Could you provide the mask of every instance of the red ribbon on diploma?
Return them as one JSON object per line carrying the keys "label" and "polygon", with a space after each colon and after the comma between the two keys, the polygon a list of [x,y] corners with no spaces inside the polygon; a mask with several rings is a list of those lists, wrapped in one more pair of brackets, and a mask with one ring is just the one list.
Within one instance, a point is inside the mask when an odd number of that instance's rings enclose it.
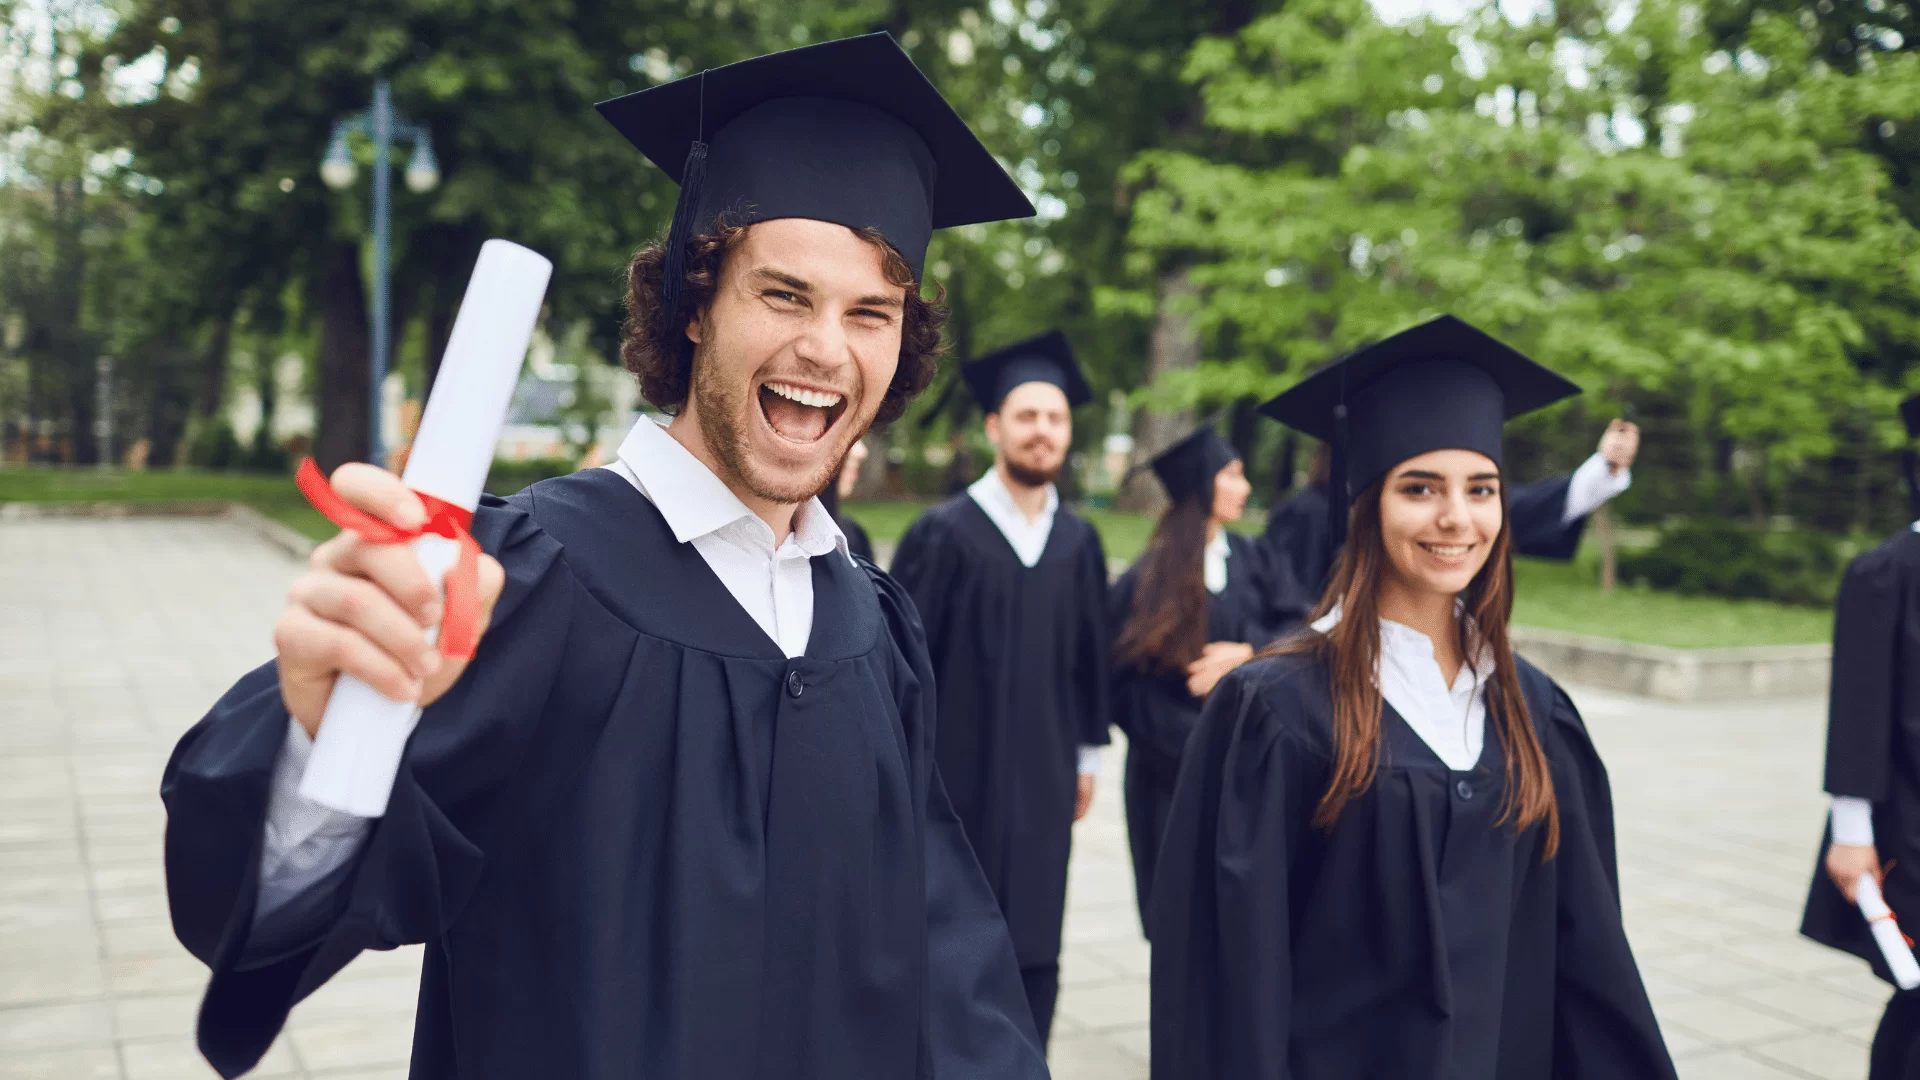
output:
{"label": "red ribbon on diploma", "polygon": [[478,557],[482,549],[469,532],[473,512],[425,493],[415,492],[427,509],[426,523],[408,530],[375,518],[350,504],[336,492],[311,458],[303,461],[296,474],[296,484],[312,506],[336,526],[356,533],[369,542],[379,544],[405,543],[431,533],[454,541],[460,546],[457,561],[444,576],[445,612],[437,642],[443,656],[472,659],[480,636],[481,606],[478,589]]}

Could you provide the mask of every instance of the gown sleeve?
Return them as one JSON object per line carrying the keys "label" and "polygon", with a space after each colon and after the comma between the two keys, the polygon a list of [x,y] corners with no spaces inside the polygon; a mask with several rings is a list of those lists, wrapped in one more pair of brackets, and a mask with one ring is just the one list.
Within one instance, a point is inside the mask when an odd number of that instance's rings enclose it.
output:
{"label": "gown sleeve", "polygon": [[975,1077],[1004,1077],[1008,1080],[1046,1080],[1047,1068],[1026,1002],[1007,926],[948,800],[932,752],[935,699],[933,674],[920,621],[911,598],[887,574],[869,567],[890,630],[912,674],[903,680],[898,704],[903,718],[918,735],[921,759],[926,762],[926,860],[928,967],[927,1055],[935,1080],[968,1080]]}
{"label": "gown sleeve", "polygon": [[953,555],[951,542],[944,525],[934,520],[930,511],[914,521],[897,546],[890,568],[890,576],[910,598],[932,655],[944,655],[947,629],[948,601],[953,580],[950,573]]}
{"label": "gown sleeve", "polygon": [[1291,739],[1279,733],[1242,667],[1222,678],[1210,697],[1184,756],[1162,842],[1147,917],[1154,945],[1151,974],[1152,1077],[1156,1080],[1288,1080],[1293,1001],[1289,869],[1307,819],[1300,800],[1314,790]]}
{"label": "gown sleeve", "polygon": [[388,949],[437,937],[455,922],[480,875],[488,836],[502,825],[497,793],[541,714],[567,639],[572,590],[557,560],[558,546],[520,514],[505,512],[476,518],[475,536],[502,561],[507,579],[490,628],[462,681],[424,713],[406,751],[385,816],[376,822],[358,856],[331,881],[329,894],[304,897],[312,928],[271,950],[249,949],[270,780],[288,725],[272,662],[244,676],[178,744],[163,775],[161,794],[168,813],[165,864],[173,926],[182,943],[213,970],[199,1016],[199,1045],[213,1067],[229,1078],[250,1069],[273,1043],[291,1008],[365,949]]}
{"label": "gown sleeve", "polygon": [[1824,788],[1830,794],[1883,802],[1888,798],[1894,743],[1896,668],[1902,598],[1897,563],[1874,550],[1854,560],[1844,578],[1836,603]]}
{"label": "gown sleeve", "polygon": [[1550,726],[1555,793],[1561,821],[1561,845],[1553,860],[1557,914],[1553,1048],[1554,1080],[1614,1080],[1621,1077],[1667,1080],[1676,1074],[1626,936],[1620,906],[1610,787],[1606,772],[1571,701],[1556,686]]}
{"label": "gown sleeve", "polygon": [[1105,746],[1111,742],[1109,695],[1111,688],[1111,647],[1113,639],[1108,616],[1109,582],[1106,558],[1098,532],[1088,525],[1086,529],[1087,537],[1079,570],[1081,581],[1077,593],[1081,626],[1076,660],[1080,707],[1079,742],[1081,746]]}
{"label": "gown sleeve", "polygon": [[1262,539],[1265,557],[1286,570],[1306,598],[1306,606],[1311,609],[1325,587],[1334,558],[1328,533],[1328,500],[1324,491],[1308,488],[1274,508],[1270,514]]}
{"label": "gown sleeve", "polygon": [[1524,485],[1516,485],[1510,489],[1509,509],[1512,525],[1512,540],[1515,554],[1563,561],[1571,560],[1577,552],[1588,519],[1583,516],[1570,523],[1563,523],[1572,476],[1568,474]]}

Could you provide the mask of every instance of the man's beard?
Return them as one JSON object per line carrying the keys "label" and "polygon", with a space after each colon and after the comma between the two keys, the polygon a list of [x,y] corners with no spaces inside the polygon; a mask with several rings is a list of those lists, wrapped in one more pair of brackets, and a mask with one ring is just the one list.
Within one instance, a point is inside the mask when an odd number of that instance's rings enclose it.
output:
{"label": "man's beard", "polygon": [[[747,450],[748,433],[741,425],[752,423],[748,409],[758,410],[757,380],[748,384],[748,398],[743,402],[739,384],[711,373],[718,365],[702,363],[699,346],[692,366],[693,392],[700,402],[697,418],[706,445],[727,475],[721,479],[737,484],[756,497],[782,505],[803,503],[819,494],[834,479],[858,435],[841,438],[840,444],[819,470],[797,479],[768,474],[752,461]],[[856,395],[849,394],[846,408],[851,413],[859,404]]]}
{"label": "man's beard", "polygon": [[1007,473],[1016,483],[1022,486],[1032,488],[1043,487],[1056,481],[1065,460],[1049,468],[1039,468],[1019,463],[1010,457],[1003,461]]}

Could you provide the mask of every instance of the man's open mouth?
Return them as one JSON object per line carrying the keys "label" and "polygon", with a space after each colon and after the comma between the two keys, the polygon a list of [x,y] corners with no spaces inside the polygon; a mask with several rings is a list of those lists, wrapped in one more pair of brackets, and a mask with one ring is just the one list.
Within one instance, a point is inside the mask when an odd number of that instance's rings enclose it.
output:
{"label": "man's open mouth", "polygon": [[813,443],[823,438],[846,409],[846,395],[833,391],[813,389],[783,381],[768,381],[760,385],[757,395],[763,415],[774,432],[790,442]]}

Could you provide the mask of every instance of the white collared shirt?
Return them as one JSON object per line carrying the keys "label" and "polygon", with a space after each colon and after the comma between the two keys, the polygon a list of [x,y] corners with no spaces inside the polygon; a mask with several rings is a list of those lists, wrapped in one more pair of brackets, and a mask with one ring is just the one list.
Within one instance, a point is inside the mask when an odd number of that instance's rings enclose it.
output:
{"label": "white collared shirt", "polygon": [[1591,514],[1608,501],[1626,491],[1631,485],[1631,470],[1626,468],[1613,473],[1603,455],[1595,453],[1578,467],[1570,478],[1562,520],[1563,527]]}
{"label": "white collared shirt", "polygon": [[1022,563],[1029,568],[1036,565],[1045,549],[1059,504],[1057,488],[1052,484],[1047,485],[1045,506],[1041,514],[1030,520],[1018,506],[995,466],[968,488],[968,493],[999,529]]}
{"label": "white collared shirt", "polygon": [[[1485,742],[1486,686],[1496,667],[1490,650],[1482,648],[1472,664],[1463,664],[1449,687],[1435,658],[1431,638],[1398,622],[1381,619],[1379,686],[1382,697],[1452,771],[1469,771],[1478,764]],[[1340,620],[1338,607],[1311,625],[1315,631],[1326,632]]]}
{"label": "white collared shirt", "polygon": [[[642,416],[621,445],[616,461],[605,467],[626,479],[659,510],[679,543],[691,543],[733,597],[789,659],[805,654],[814,615],[810,558],[836,551],[848,559],[845,537],[817,498],[800,506],[792,533],[776,547],[772,528],[745,506],[709,468],[651,419]],[[264,834],[256,924],[349,861],[371,829],[372,820],[337,812],[306,799],[298,790],[313,743],[300,724],[290,719],[288,735],[274,770]]]}
{"label": "white collared shirt", "polygon": [[811,558],[837,550],[848,559],[845,536],[817,498],[800,505],[790,535],[776,547],[772,529],[748,508],[714,473],[659,425],[643,416],[623,442],[614,461],[603,467],[622,476],[656,505],[679,543],[691,543],[738,603],[790,659],[804,654],[810,636],[813,614]]}
{"label": "white collared shirt", "polygon": [[[996,526],[1024,566],[1031,568],[1037,564],[1045,550],[1059,505],[1058,491],[1055,485],[1047,484],[1045,507],[1039,516],[1029,519],[1015,502],[996,466],[968,487],[968,494]],[[1083,745],[1079,748],[1077,770],[1080,775],[1097,775],[1101,767],[1100,747]]]}
{"label": "white collared shirt", "polygon": [[1216,526],[1214,536],[1207,543],[1203,553],[1203,581],[1208,592],[1216,595],[1223,592],[1228,582],[1228,561],[1231,551],[1225,528]]}

